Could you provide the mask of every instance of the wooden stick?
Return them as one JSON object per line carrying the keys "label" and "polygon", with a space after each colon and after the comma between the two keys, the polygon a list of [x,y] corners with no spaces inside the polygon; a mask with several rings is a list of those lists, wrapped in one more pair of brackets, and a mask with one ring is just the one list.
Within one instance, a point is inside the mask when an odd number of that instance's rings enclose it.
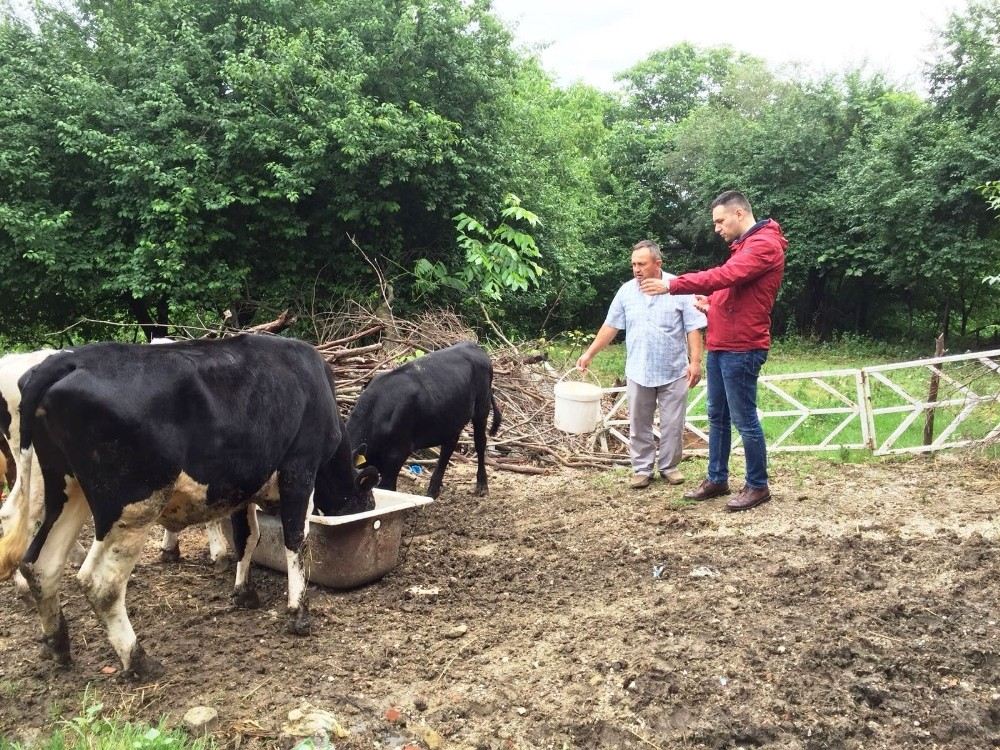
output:
{"label": "wooden stick", "polygon": [[[923,445],[930,445],[933,441],[935,409],[931,408],[927,408],[925,415],[925,421],[923,433]],[[932,374],[930,379],[928,397],[928,404],[937,402],[941,375],[935,370]],[[935,357],[939,357],[943,356],[944,348],[944,332],[941,332],[935,341]],[[943,363],[937,367],[943,368]]]}
{"label": "wooden stick", "polygon": [[495,468],[516,473],[532,475],[541,475],[549,473],[544,468],[540,467],[511,463],[502,463],[492,458],[488,457],[485,462],[488,465]]}

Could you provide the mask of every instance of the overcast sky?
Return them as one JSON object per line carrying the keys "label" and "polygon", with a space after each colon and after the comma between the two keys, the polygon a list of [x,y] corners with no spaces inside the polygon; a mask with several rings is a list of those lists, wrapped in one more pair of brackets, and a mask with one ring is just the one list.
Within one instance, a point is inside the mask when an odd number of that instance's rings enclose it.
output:
{"label": "overcast sky", "polygon": [[579,80],[603,89],[613,87],[612,76],[645,58],[651,52],[686,40],[702,47],[727,45],[762,58],[776,68],[798,62],[811,74],[841,71],[864,62],[870,70],[885,72],[894,81],[921,90],[921,75],[937,34],[951,11],[965,8],[965,0],[835,0],[831,2],[752,0],[493,0],[494,11],[514,28],[517,41],[523,45],[548,44],[540,55],[543,65],[563,85]]}

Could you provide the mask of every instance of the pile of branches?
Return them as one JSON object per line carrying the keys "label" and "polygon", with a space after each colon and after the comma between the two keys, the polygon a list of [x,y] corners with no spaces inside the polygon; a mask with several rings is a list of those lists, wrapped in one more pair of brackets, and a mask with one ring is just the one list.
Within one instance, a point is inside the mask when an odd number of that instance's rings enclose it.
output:
{"label": "pile of branches", "polygon": [[[531,474],[544,473],[547,466],[606,467],[627,462],[626,454],[602,452],[595,449],[593,435],[573,436],[554,427],[554,387],[560,375],[548,362],[546,354],[534,350],[525,351],[508,340],[502,347],[489,349],[494,369],[494,393],[503,415],[502,427],[490,444],[488,463],[496,468]],[[477,341],[477,336],[452,311],[440,310],[423,314],[413,320],[397,319],[385,305],[373,311],[355,304],[346,310],[313,319],[317,341],[316,348],[330,365],[336,377],[339,402],[346,415],[353,407],[362,389],[374,377],[420,355],[464,341]],[[455,457],[474,456],[470,432],[466,430]],[[424,460],[433,464],[434,458]]]}

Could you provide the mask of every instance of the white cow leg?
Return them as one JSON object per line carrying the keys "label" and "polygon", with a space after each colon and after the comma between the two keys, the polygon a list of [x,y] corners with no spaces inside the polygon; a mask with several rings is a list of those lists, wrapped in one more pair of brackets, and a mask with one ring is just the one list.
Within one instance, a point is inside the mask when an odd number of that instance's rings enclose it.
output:
{"label": "white cow leg", "polygon": [[260,601],[251,578],[252,555],[259,541],[260,535],[259,526],[257,520],[257,506],[251,503],[243,513],[233,514],[232,519],[234,543],[238,557],[236,569],[236,579],[232,597],[237,607],[253,609],[260,607]]}
{"label": "white cow leg", "polygon": [[93,609],[105,626],[111,643],[119,657],[126,675],[138,678],[150,678],[162,673],[162,666],[147,655],[137,640],[126,610],[125,599],[128,579],[140,555],[151,524],[116,524],[102,541],[95,541],[77,576]]}
{"label": "white cow leg", "polygon": [[289,631],[295,634],[302,635],[309,634],[310,630],[306,587],[307,581],[303,555],[299,552],[285,549],[286,555],[288,590]]}
{"label": "white cow leg", "polygon": [[21,565],[21,580],[35,604],[40,617],[44,638],[44,648],[59,664],[68,665],[71,660],[68,628],[62,611],[59,590],[63,571],[70,551],[77,540],[80,530],[88,514],[88,507],[79,489],[71,491],[62,511],[52,527],[35,561]]}
{"label": "white cow leg", "polygon": [[[282,506],[282,517],[285,547],[288,587],[288,631],[297,635],[307,635],[311,632],[307,595],[307,578],[303,553],[309,530],[309,513],[313,506],[313,493],[310,493],[305,509],[304,517],[301,521],[301,542],[297,545],[288,541],[294,537],[286,531],[288,525],[297,521],[293,514],[287,512],[286,508]],[[290,503],[290,507],[295,507],[295,503]]]}
{"label": "white cow leg", "polygon": [[229,543],[222,526],[222,521],[212,521],[205,524],[205,528],[209,544],[209,554],[216,570],[221,571],[228,568],[233,559]]}
{"label": "white cow leg", "polygon": [[162,562],[167,563],[174,563],[180,561],[179,536],[177,533],[164,529],[160,547],[161,551],[160,556]]}

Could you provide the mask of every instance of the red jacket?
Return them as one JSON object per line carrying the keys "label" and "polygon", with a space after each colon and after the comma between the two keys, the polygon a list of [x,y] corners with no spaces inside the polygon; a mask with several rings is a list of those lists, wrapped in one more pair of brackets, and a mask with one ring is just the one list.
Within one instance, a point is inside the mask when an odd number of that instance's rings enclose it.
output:
{"label": "red jacket", "polygon": [[678,294],[709,294],[710,307],[708,313],[707,349],[718,351],[745,351],[770,348],[770,316],[783,275],[784,265],[784,251],[788,244],[777,222],[767,219],[759,222],[731,244],[731,257],[722,265],[711,269],[682,275],[670,280],[670,292]]}

